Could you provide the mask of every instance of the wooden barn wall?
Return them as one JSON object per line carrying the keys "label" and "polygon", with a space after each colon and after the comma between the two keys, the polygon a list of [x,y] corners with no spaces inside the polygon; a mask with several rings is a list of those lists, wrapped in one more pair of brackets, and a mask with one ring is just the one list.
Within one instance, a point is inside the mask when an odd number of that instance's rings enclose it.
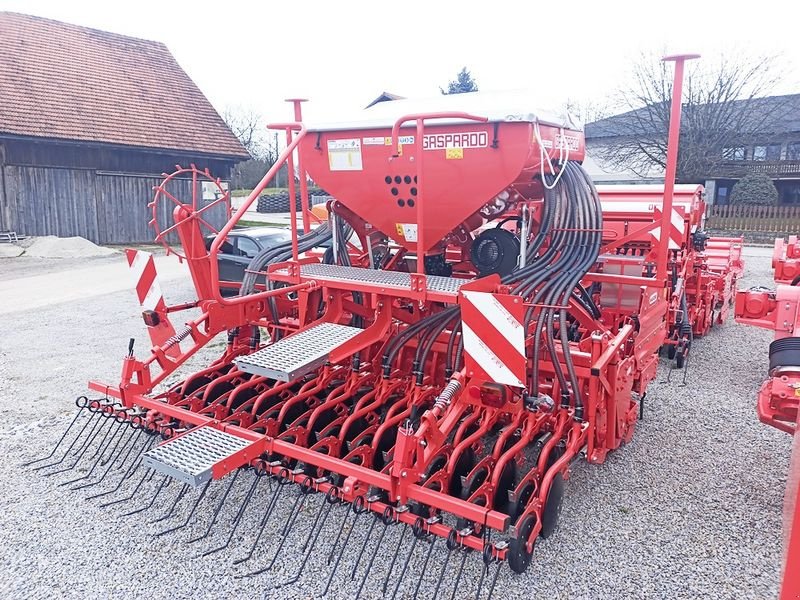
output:
{"label": "wooden barn wall", "polygon": [[[148,223],[153,216],[147,205],[153,199],[153,187],[161,184],[161,172],[173,172],[177,163],[186,166],[193,163],[227,180],[232,165],[229,161],[110,148],[5,139],[0,146],[0,230],[12,230],[24,235],[82,236],[98,244],[151,243],[155,235]],[[177,199],[191,202],[191,182],[175,181],[170,190]],[[173,203],[166,199],[159,206],[158,222],[167,227],[172,224]],[[204,214],[208,222],[218,228],[225,220],[223,207],[216,207]],[[202,191],[198,185],[197,196],[199,205],[203,206]]]}
{"label": "wooden barn wall", "polygon": [[[152,210],[148,205],[153,198],[153,187],[161,183],[160,177],[97,172],[92,170],[5,166],[3,170],[9,222],[6,227],[24,235],[56,235],[61,237],[80,236],[99,244],[152,243],[155,233],[148,223],[152,218]],[[169,192],[183,202],[192,202],[191,180],[177,180],[170,183]],[[164,197],[158,204],[157,219],[163,229],[173,224],[172,211],[175,204]],[[225,222],[225,211],[220,204],[202,214],[209,223],[218,228]],[[203,200],[201,186],[197,184],[197,204],[201,207],[211,203]]]}

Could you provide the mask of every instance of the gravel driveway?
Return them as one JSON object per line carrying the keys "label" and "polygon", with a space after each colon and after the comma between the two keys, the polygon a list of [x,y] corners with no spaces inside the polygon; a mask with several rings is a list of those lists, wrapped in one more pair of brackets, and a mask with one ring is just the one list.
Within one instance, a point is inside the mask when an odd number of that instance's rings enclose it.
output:
{"label": "gravel driveway", "polygon": [[[645,417],[631,443],[611,455],[602,467],[578,463],[568,484],[557,535],[538,543],[532,566],[522,577],[502,567],[493,598],[775,598],[778,588],[782,506],[791,437],[757,422],[754,397],[765,373],[770,332],[729,323],[695,344],[685,385],[678,370],[668,383],[665,364],[648,394]],[[285,492],[254,558],[243,566],[231,562],[246,553],[270,497],[266,482],[242,519],[230,549],[199,558],[201,551],[223,543],[239,504],[252,483],[249,473],[238,478],[207,544],[185,542],[203,531],[228,481],[214,483],[187,529],[158,538],[152,535],[185,518],[198,494],[193,491],[180,501],[172,518],[153,524],[155,517],[166,513],[179,491],[176,482],[164,489],[155,508],[126,518],[122,513],[144,506],[156,489],[158,478],[147,481],[134,501],[100,509],[100,500],[85,500],[88,491],[72,492],[57,484],[84,474],[75,472],[45,478],[17,466],[26,460],[46,454],[72,417],[74,396],[85,393],[87,379],[116,381],[129,337],[136,336],[141,355],[147,338],[132,291],[119,291],[30,309],[21,304],[2,316],[3,334],[0,346],[0,452],[6,458],[0,464],[0,598],[224,598],[308,598],[320,595],[328,572],[323,558],[341,524],[340,507],[325,520],[319,545],[301,581],[291,587],[273,589],[299,567],[301,544],[319,503],[314,495],[303,508],[302,520],[286,539],[287,554],[269,573],[244,579],[239,576],[268,565],[279,538],[274,532],[287,520],[296,496],[295,486]],[[366,564],[373,569],[361,597],[382,598],[380,584],[400,535],[400,527],[390,527],[377,550],[378,525],[352,582],[350,572],[372,518],[365,514],[356,528],[327,597],[354,597]],[[747,249],[745,285],[772,285],[768,251]],[[440,541],[432,552],[418,598],[431,598],[445,553]],[[479,559],[470,557],[457,597],[473,596],[479,574]],[[193,292],[188,280],[176,279],[164,287],[170,303],[190,300]],[[422,541],[410,560],[409,573],[421,573],[428,544]],[[448,598],[459,559],[452,559],[440,596]],[[407,575],[396,597],[413,597],[417,579]],[[66,263],[40,261],[37,272],[62,271]],[[0,280],[12,281],[14,276],[0,262]],[[217,348],[193,362],[201,366]],[[114,498],[135,485],[133,477]]]}

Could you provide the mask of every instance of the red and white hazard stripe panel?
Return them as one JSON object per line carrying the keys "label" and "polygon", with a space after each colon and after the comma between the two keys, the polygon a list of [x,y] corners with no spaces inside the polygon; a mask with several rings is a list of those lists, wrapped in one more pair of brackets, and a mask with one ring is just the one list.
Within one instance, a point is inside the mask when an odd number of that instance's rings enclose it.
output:
{"label": "red and white hazard stripe panel", "polygon": [[520,296],[504,295],[473,291],[462,291],[461,311],[465,361],[465,365],[470,376],[515,387],[525,387],[527,362],[525,351],[524,305]]}
{"label": "red and white hazard stripe panel", "polygon": [[[138,300],[143,309],[149,311],[154,311],[160,315],[159,322],[156,326],[148,326],[148,332],[154,345],[161,346],[170,338],[175,335],[175,330],[167,316],[166,305],[157,275],[153,254],[149,252],[139,250],[125,249],[126,256],[134,282]],[[174,357],[180,356],[180,348],[175,345],[168,349],[167,353]]]}
{"label": "red and white hazard stripe panel", "polygon": [[150,252],[126,249],[126,255],[133,278],[139,302],[143,309],[161,312],[166,306],[158,279],[153,256]]}
{"label": "red and white hazard stripe panel", "polygon": [[[673,208],[670,217],[670,223],[668,248],[677,250],[681,248],[686,238],[686,225],[684,217],[678,211]],[[659,226],[650,231],[652,236],[656,242],[660,242],[661,236],[661,227]],[[662,213],[660,209],[656,207],[655,212],[656,219],[661,220]]]}

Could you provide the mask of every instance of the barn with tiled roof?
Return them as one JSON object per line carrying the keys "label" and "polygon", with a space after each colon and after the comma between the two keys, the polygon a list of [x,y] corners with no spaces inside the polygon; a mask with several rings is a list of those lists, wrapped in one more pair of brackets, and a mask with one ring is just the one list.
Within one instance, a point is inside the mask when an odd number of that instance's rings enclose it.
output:
{"label": "barn with tiled roof", "polygon": [[163,172],[172,172],[177,164],[198,166],[225,180],[234,164],[250,157],[211,104],[163,44],[22,14],[0,12],[0,143],[0,231],[11,230],[24,235],[79,235],[100,243],[150,242],[154,236],[147,224],[150,218],[148,204]]}

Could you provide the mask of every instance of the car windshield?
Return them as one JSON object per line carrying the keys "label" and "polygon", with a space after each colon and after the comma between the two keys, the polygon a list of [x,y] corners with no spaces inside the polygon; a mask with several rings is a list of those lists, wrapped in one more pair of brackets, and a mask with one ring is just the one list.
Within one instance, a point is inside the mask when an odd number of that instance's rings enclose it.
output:
{"label": "car windshield", "polygon": [[264,248],[268,248],[287,241],[291,241],[291,234],[289,230],[281,231],[273,233],[249,236],[257,240],[260,245]]}

